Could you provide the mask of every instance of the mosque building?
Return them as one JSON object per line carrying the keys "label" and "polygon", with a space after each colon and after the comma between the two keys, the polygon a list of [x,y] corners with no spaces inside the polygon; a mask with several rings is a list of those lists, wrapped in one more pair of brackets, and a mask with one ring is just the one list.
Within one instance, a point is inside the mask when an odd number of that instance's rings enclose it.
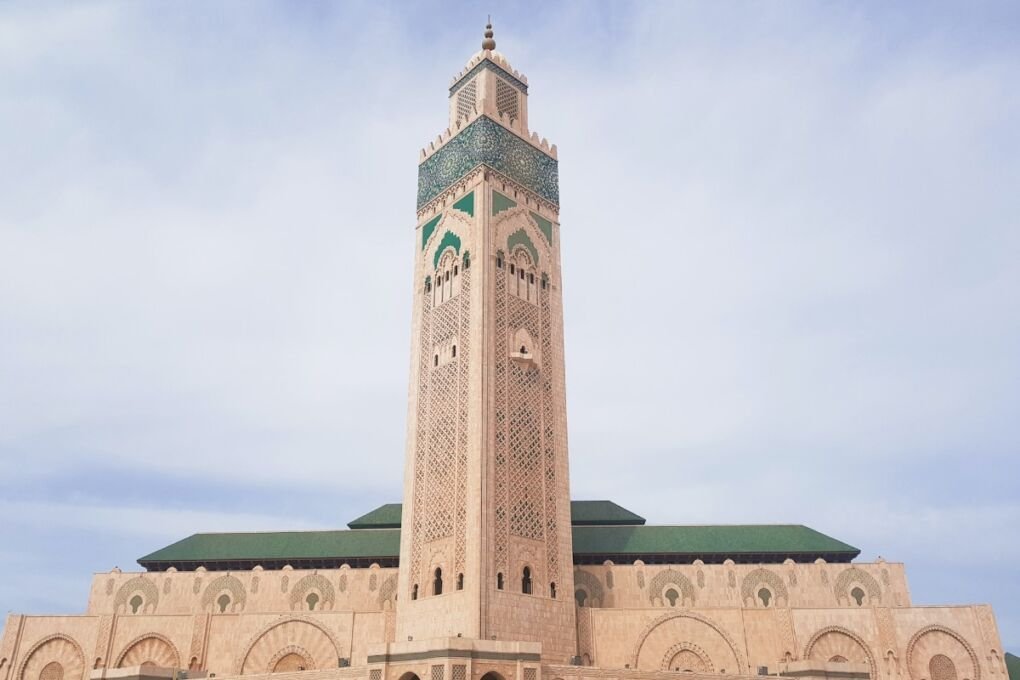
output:
{"label": "mosque building", "polygon": [[685,672],[697,680],[775,675],[812,680],[1008,680],[1017,658],[1004,654],[992,609],[987,605],[914,606],[900,562],[855,562],[860,550],[805,526],[649,526],[641,516],[610,501],[570,500],[564,362],[557,148],[529,128],[527,79],[497,50],[490,24],[481,47],[449,87],[449,127],[420,154],[415,234],[412,352],[403,504],[387,504],[349,522],[346,530],[193,535],[138,559],[142,571],[95,574],[84,614],[52,616],[9,614],[0,643],[0,680],[164,679],[248,676],[250,680],[667,680]]}

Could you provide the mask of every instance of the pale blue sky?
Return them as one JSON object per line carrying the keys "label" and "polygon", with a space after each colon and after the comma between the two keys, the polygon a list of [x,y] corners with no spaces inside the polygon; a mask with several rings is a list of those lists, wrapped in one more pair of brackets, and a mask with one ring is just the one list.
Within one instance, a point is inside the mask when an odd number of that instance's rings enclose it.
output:
{"label": "pale blue sky", "polygon": [[0,5],[0,410],[0,612],[82,612],[92,571],[134,567],[136,557],[196,531],[336,527],[382,502],[399,500],[405,423],[417,151],[445,126],[447,85],[478,45],[486,13],[493,13],[499,47],[531,81],[531,126],[559,145],[572,485],[575,498],[611,498],[658,523],[790,522],[807,524],[862,548],[862,558],[906,562],[915,603],[993,603],[1007,649],[1020,650],[1020,494],[1017,490],[1020,393],[1020,11],[1015,3],[518,3],[508,4],[23,2]]}

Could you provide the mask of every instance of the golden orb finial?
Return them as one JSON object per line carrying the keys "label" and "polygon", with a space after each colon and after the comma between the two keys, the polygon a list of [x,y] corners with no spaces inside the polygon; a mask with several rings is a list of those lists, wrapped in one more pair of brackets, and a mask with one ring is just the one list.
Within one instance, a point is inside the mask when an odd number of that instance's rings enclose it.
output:
{"label": "golden orb finial", "polygon": [[496,43],[493,37],[493,33],[491,21],[491,17],[490,17],[484,33],[484,39],[482,42],[482,49],[491,51],[495,49]]}

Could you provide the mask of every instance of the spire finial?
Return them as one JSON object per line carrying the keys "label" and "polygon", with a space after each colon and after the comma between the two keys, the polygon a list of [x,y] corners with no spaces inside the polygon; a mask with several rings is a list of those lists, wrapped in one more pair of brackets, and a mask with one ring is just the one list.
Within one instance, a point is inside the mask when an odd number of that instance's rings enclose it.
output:
{"label": "spire finial", "polygon": [[484,39],[482,42],[482,49],[490,51],[495,49],[496,45],[493,35],[491,20],[491,15],[489,15],[488,20],[484,34]]}

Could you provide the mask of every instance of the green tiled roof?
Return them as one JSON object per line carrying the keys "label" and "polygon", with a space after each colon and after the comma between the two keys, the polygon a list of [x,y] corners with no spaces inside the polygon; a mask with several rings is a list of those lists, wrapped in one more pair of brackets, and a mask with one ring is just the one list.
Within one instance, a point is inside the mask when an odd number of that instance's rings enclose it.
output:
{"label": "green tiled roof", "polygon": [[619,555],[624,556],[645,555],[649,556],[660,555],[715,556],[749,557],[779,554],[791,557],[823,557],[837,556],[853,558],[860,554],[858,549],[805,526],[799,525],[712,525],[708,526],[644,526],[592,527],[576,526],[573,530],[573,550],[576,555]]}
{"label": "green tiled roof", "polygon": [[381,506],[358,518],[349,522],[347,526],[352,529],[381,529],[400,528],[401,524],[402,503],[390,503]]}
{"label": "green tiled roof", "polygon": [[571,522],[573,526],[645,525],[645,519],[611,501],[605,500],[597,500],[593,501],[571,501]]}
{"label": "green tiled roof", "polygon": [[1008,673],[1010,680],[1020,680],[1020,657],[1017,656],[1010,653],[1005,653],[1005,659]]}
{"label": "green tiled roof", "polygon": [[321,531],[196,534],[140,558],[137,562],[145,566],[204,564],[211,568],[217,564],[248,563],[261,563],[268,568],[278,562],[288,563],[321,561],[330,562],[336,559],[365,560],[386,558],[395,559],[399,554],[400,531],[396,529],[380,529],[371,531],[355,531],[341,530]]}
{"label": "green tiled roof", "polygon": [[[571,511],[572,525],[577,526],[642,525],[646,522],[644,518],[608,500],[581,501],[571,501]],[[348,523],[350,529],[367,529],[400,528],[402,504],[392,503],[383,505],[368,513]]]}
{"label": "green tiled roof", "polygon": [[[652,563],[683,563],[701,559],[709,563],[719,563],[728,558],[738,562],[780,562],[788,558],[803,562],[823,557],[829,561],[848,562],[860,553],[857,549],[809,528],[797,525],[685,526],[585,526],[575,525],[573,529],[573,550],[575,564],[600,563],[607,558],[623,562],[639,559]],[[346,563],[356,566],[367,566],[374,562],[384,566],[397,566],[401,530],[392,528],[291,532],[196,534],[139,559],[140,565],[151,570],[163,570],[172,566],[186,571],[202,565],[209,569],[249,569],[257,564],[270,569],[291,565],[297,568],[327,568]],[[364,517],[392,518],[399,507],[394,504],[377,509]],[[621,515],[629,518],[632,514],[610,503]]]}

